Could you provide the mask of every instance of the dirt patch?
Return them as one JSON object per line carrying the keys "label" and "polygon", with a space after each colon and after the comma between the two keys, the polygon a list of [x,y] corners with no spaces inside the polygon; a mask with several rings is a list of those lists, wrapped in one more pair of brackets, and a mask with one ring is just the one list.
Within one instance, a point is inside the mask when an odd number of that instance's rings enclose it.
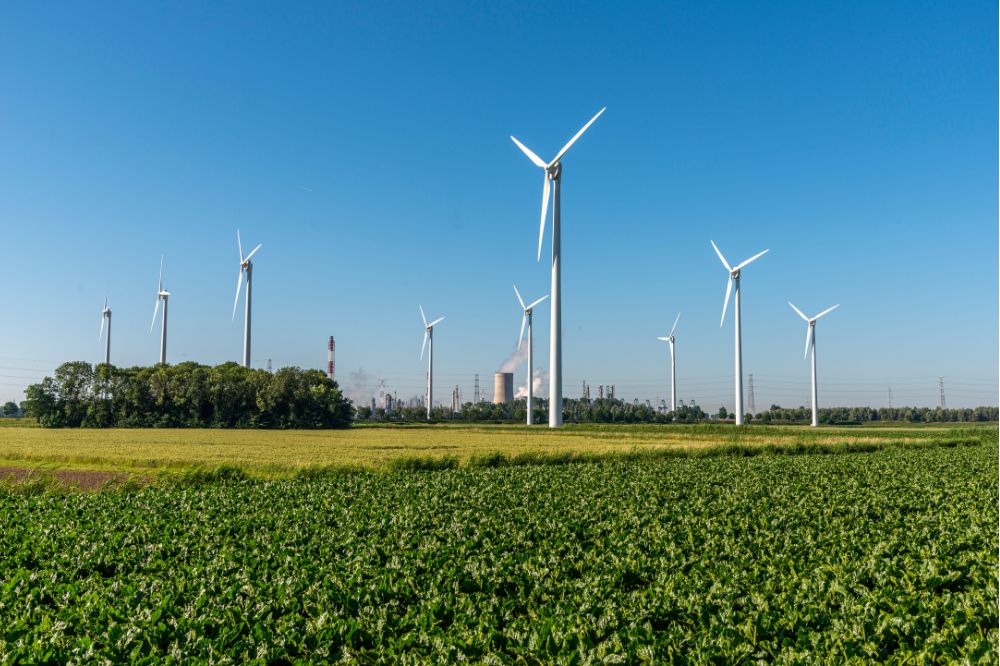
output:
{"label": "dirt patch", "polygon": [[0,482],[17,484],[31,482],[41,479],[52,480],[60,487],[90,491],[113,487],[130,480],[142,482],[149,479],[120,472],[85,470],[40,470],[28,468],[6,467],[0,467]]}

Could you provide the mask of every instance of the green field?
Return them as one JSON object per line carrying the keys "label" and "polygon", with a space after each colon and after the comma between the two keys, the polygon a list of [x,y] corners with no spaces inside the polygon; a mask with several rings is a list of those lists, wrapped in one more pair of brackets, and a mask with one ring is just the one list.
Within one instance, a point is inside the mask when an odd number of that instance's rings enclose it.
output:
{"label": "green field", "polygon": [[834,450],[902,445],[931,445],[972,440],[996,441],[996,426],[957,429],[943,426],[826,427],[818,429],[796,426],[753,426],[738,429],[731,425],[579,425],[553,431],[545,427],[462,425],[359,427],[343,430],[74,429],[49,429],[33,427],[0,427],[0,467],[61,468],[120,470],[145,474],[196,467],[237,466],[258,475],[285,475],[307,468],[338,466],[382,468],[400,459],[448,459],[460,464],[497,453],[510,457],[694,453],[736,449],[816,447]]}
{"label": "green field", "polygon": [[924,663],[997,663],[998,449],[994,441],[960,446],[894,446],[851,455],[733,456],[414,472],[369,472],[266,479],[177,477],[175,481],[95,493],[47,491],[13,486],[0,487],[0,663],[521,663]]}

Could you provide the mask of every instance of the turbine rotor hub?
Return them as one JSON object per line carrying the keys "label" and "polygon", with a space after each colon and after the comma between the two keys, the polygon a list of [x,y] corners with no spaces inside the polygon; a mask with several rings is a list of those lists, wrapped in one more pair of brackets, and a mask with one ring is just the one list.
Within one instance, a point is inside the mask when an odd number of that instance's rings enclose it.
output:
{"label": "turbine rotor hub", "polygon": [[548,175],[549,179],[554,181],[559,179],[561,175],[561,162],[557,162],[557,163],[545,168]]}

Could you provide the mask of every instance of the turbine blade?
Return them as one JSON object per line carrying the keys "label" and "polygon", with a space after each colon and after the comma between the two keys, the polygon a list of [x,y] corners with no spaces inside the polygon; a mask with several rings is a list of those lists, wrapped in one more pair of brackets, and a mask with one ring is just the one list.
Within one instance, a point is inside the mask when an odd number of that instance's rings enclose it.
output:
{"label": "turbine blade", "polygon": [[811,325],[807,327],[807,332],[805,346],[804,355],[805,359],[808,355],[809,348],[812,335],[813,328]]}
{"label": "turbine blade", "polygon": [[677,318],[676,316],[675,321],[670,331],[669,336],[673,336],[674,331],[676,328],[678,322],[681,315],[681,313],[678,313]]}
{"label": "turbine blade", "polygon": [[739,270],[746,266],[760,257],[769,252],[769,249],[765,249],[765,250],[755,255],[749,259],[736,266],[734,270]]}
{"label": "turbine blade", "polygon": [[243,280],[243,271],[241,267],[238,273],[238,279],[236,295],[234,300],[233,313],[232,318],[235,319],[236,310],[238,303]]}
{"label": "turbine blade", "polygon": [[426,345],[428,338],[428,332],[426,328],[425,329],[421,348],[420,359],[422,360],[425,351]]}
{"label": "turbine blade", "polygon": [[524,332],[527,320],[527,315],[522,313],[522,317],[520,330],[517,343],[517,349],[520,350],[522,341],[523,340]]}
{"label": "turbine blade", "polygon": [[162,281],[163,273],[163,256],[161,253],[160,271],[159,275],[158,292],[163,290],[163,279]]}
{"label": "turbine blade", "polygon": [[838,304],[834,306],[825,310],[814,317],[813,317],[812,321],[816,321],[817,320],[821,317],[827,314],[837,308],[841,304]]}
{"label": "turbine blade", "polygon": [[419,305],[420,312],[423,323],[426,329],[427,324],[427,320],[425,316],[425,314],[422,308],[422,305]]}
{"label": "turbine blade", "polygon": [[542,168],[546,168],[547,164],[533,152],[514,137],[510,137],[525,155],[537,166]]}
{"label": "turbine blade", "polygon": [[724,306],[722,312],[722,316],[720,320],[720,328],[723,325],[726,312],[730,298],[732,290],[733,284],[733,280],[731,274],[728,280],[726,293],[724,302]]}
{"label": "turbine blade", "polygon": [[107,309],[108,303],[108,293],[106,289],[106,293],[104,305],[104,309]]}
{"label": "turbine blade", "polygon": [[788,302],[788,303],[793,310],[804,320],[808,322],[809,318],[800,310],[790,302]]}
{"label": "turbine blade", "polygon": [[246,257],[243,261],[249,261],[254,254],[262,247],[262,244],[258,244]]}
{"label": "turbine blade", "polygon": [[522,308],[522,309],[526,309],[527,306],[525,304],[516,286],[516,284],[513,285],[513,286],[518,300]]}
{"label": "turbine blade", "polygon": [[659,337],[656,339],[663,341],[669,342],[669,337]]}
{"label": "turbine blade", "polygon": [[102,312],[100,330],[98,340],[99,342],[103,337],[103,333],[106,316]]}
{"label": "turbine blade", "polygon": [[529,305],[528,308],[533,308],[545,300],[549,298],[549,297],[550,296],[546,295],[538,299]]}
{"label": "turbine blade", "polygon": [[550,194],[550,184],[547,172],[545,172],[544,179],[543,194],[539,236],[537,261],[540,262],[544,233],[545,225]]}
{"label": "turbine blade", "polygon": [[150,334],[153,330],[158,312],[158,308],[160,303],[160,298],[157,296],[150,328]]}
{"label": "turbine blade", "polygon": [[721,252],[715,244],[714,241],[710,240],[710,243],[726,269],[731,272],[733,270],[726,260]]}
{"label": "turbine blade", "polygon": [[243,254],[240,233],[239,229],[237,231],[238,245],[239,251],[240,261],[241,265],[243,261]]}
{"label": "turbine blade", "polygon": [[588,122],[587,122],[559,152],[549,165],[556,164],[566,153],[569,149],[597,119],[607,109],[604,107]]}
{"label": "turbine blade", "polygon": [[428,327],[432,328],[437,324],[444,320],[445,318],[446,317],[441,317],[427,325],[429,326]]}

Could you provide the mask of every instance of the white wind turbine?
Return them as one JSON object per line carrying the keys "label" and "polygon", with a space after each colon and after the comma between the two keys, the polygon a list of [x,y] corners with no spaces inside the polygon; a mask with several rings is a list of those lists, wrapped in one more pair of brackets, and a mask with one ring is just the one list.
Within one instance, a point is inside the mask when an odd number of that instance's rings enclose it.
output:
{"label": "white wind turbine", "polygon": [[104,306],[102,310],[102,315],[101,326],[99,334],[99,342],[104,335],[105,321],[107,324],[107,333],[105,341],[105,352],[104,363],[109,366],[110,362],[110,348],[111,326],[111,311],[108,305],[108,295],[106,291],[106,296]]}
{"label": "white wind turbine", "polygon": [[811,426],[818,426],[818,405],[817,388],[816,365],[816,348],[815,325],[818,319],[837,308],[839,304],[833,306],[811,318],[808,317],[790,302],[790,306],[801,318],[807,322],[807,333],[805,347],[804,358],[808,355],[811,347],[812,355],[811,363],[812,369],[811,385],[812,391],[811,395],[812,417]]}
{"label": "white wind turbine", "polygon": [[744,423],[743,403],[742,361],[741,342],[741,299],[740,274],[742,269],[769,251],[766,249],[735,267],[731,267],[715,244],[710,240],[714,250],[729,273],[729,277],[721,320],[720,327],[723,325],[727,306],[735,285],[734,311],[735,329],[735,422],[738,426]]}
{"label": "white wind turbine", "polygon": [[542,297],[533,302],[529,305],[525,304],[516,286],[513,284],[515,293],[523,311],[517,349],[520,350],[526,323],[528,332],[527,385],[526,407],[527,411],[527,416],[526,425],[533,425],[533,349],[532,318],[533,308],[548,298],[548,294]]}
{"label": "white wind turbine", "polygon": [[253,266],[251,260],[252,256],[263,246],[259,243],[251,252],[244,257],[239,230],[237,230],[238,246],[240,259],[237,289],[233,310],[233,319],[235,319],[235,314],[238,303],[244,275],[246,275],[245,320],[243,355],[243,366],[249,368],[251,363],[250,357],[251,351],[251,318],[252,296],[252,274]]}
{"label": "white wind turbine", "polygon": [[428,323],[421,304],[419,307],[424,326],[424,334],[420,358],[422,359],[427,344],[430,342],[428,358],[427,387],[426,394],[427,399],[426,410],[427,419],[431,419],[431,413],[433,393],[432,391],[433,381],[433,327],[444,319],[444,317],[439,318],[430,323]]}
{"label": "white wind turbine", "polygon": [[553,205],[551,287],[550,333],[549,394],[549,427],[560,427],[562,423],[562,366],[561,343],[561,275],[560,271],[561,257],[560,214],[561,160],[569,149],[590,126],[606,109],[602,108],[557,154],[555,158],[549,162],[545,162],[513,136],[510,137],[523,153],[537,166],[545,169],[538,251],[539,262],[550,193],[550,188],[554,188]]}
{"label": "white wind turbine", "polygon": [[166,361],[168,300],[171,294],[163,288],[163,258],[161,254],[161,259],[159,279],[156,300],[153,317],[151,322],[150,333],[152,332],[158,312],[160,301],[162,301],[163,307],[159,363],[165,365]]}
{"label": "white wind turbine", "polygon": [[681,315],[679,312],[667,337],[659,337],[658,339],[669,343],[671,359],[671,411],[676,412],[677,408],[676,393],[676,379],[675,372],[676,368],[675,361],[675,341],[674,332]]}

